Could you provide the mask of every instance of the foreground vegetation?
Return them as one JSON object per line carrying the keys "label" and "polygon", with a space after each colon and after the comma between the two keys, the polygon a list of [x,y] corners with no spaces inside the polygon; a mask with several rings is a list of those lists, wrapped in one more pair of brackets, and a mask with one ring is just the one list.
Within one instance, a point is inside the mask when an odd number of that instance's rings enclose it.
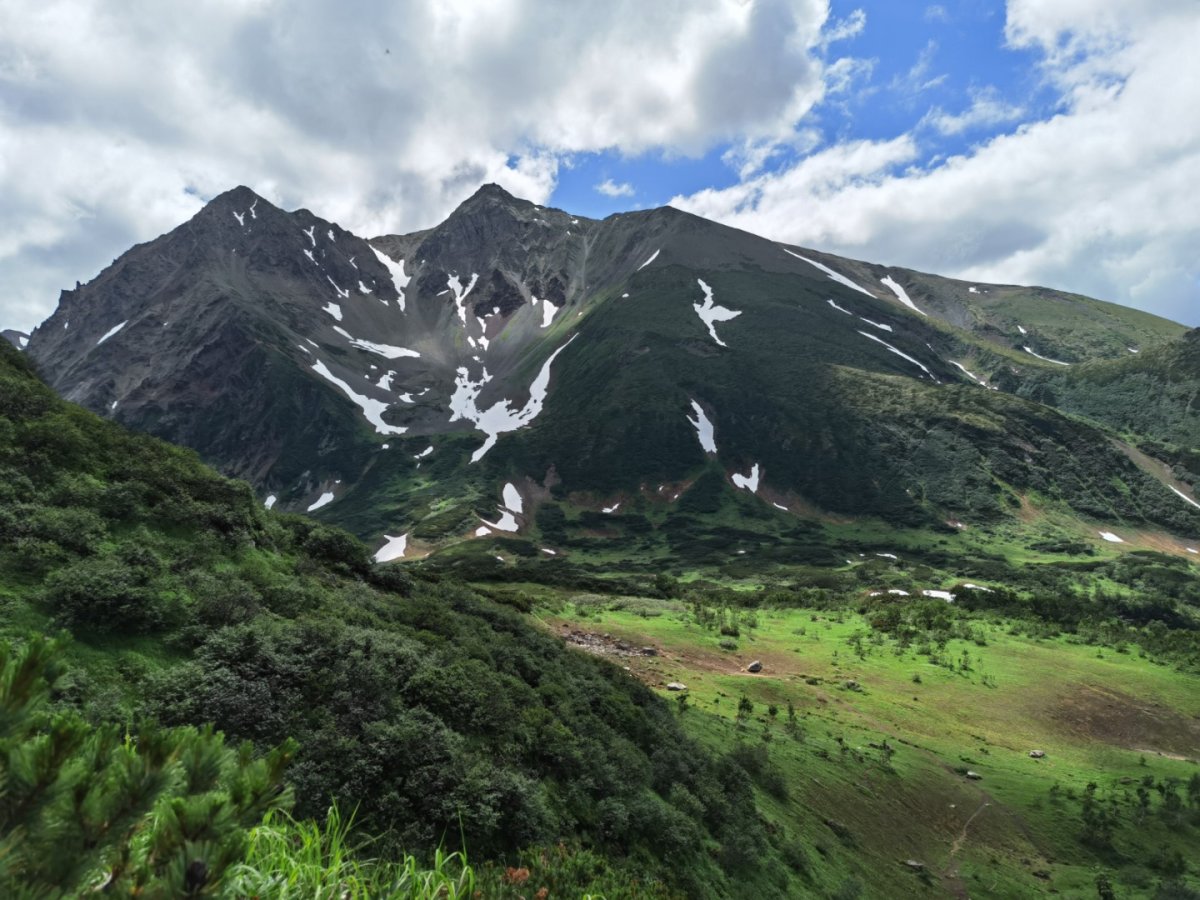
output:
{"label": "foreground vegetation", "polygon": [[[1067,896],[1185,898],[1200,895],[1194,848],[1200,835],[1200,583],[1187,556],[1138,544],[1098,550],[1077,520],[1042,512],[1016,528],[896,532],[881,523],[787,521],[787,541],[776,547],[770,535],[786,521],[710,478],[668,512],[639,505],[603,520],[566,502],[545,505],[532,540],[479,541],[416,566],[376,568],[359,542],[332,527],[262,510],[246,486],[218,477],[186,452],[127,433],[53,397],[14,353],[0,346],[0,746],[0,894],[70,897],[98,885],[119,896],[336,897],[759,897],[1030,896],[1054,889]],[[627,542],[611,550],[589,530],[637,527],[641,516],[667,544]],[[538,541],[554,542],[563,557],[542,560]]]}
{"label": "foreground vegetation", "polygon": [[[357,539],[306,519],[264,512],[247,487],[200,466],[192,454],[124,431],[54,397],[6,344],[0,353],[0,632],[16,645],[31,646],[31,634],[64,630],[73,637],[64,650],[67,671],[49,696],[53,710],[100,729],[119,729],[137,756],[163,728],[203,725],[264,755],[294,739],[299,746],[286,772],[298,820],[322,820],[331,802],[353,811],[379,859],[468,849],[473,857],[535,872],[539,865],[570,894],[637,884],[639,892],[707,896],[753,891],[757,873],[781,867],[781,837],[764,831],[745,772],[732,757],[706,751],[685,735],[668,707],[618,669],[571,652],[518,613],[452,581],[375,568]],[[22,831],[5,829],[8,840],[24,840]]]}

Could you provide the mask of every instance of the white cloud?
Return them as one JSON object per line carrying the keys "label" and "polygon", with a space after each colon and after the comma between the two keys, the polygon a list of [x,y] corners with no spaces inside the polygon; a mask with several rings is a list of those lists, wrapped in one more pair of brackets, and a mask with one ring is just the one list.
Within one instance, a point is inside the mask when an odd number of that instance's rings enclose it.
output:
{"label": "white cloud", "polygon": [[943,73],[935,75],[930,74],[938,48],[937,41],[929,40],[919,53],[917,59],[909,70],[902,76],[897,76],[892,79],[891,88],[903,94],[915,95],[943,84],[947,79],[947,74]]}
{"label": "white cloud", "polygon": [[569,154],[593,151],[699,153],[721,142],[783,140],[824,92],[822,28],[828,15],[828,0],[677,0],[568,4],[534,0],[362,0],[352,9],[315,0],[198,0],[164,11],[154,0],[43,0],[36,4],[0,3],[0,294],[0,322],[28,328],[51,310],[58,288],[90,277],[133,242],[153,238],[196,211],[203,197],[244,182],[285,207],[306,206],[364,235],[430,226],[485,181],[495,181],[536,202],[546,201]]}
{"label": "white cloud", "polygon": [[634,195],[635,191],[632,185],[628,183],[616,183],[610,178],[594,186],[595,190],[599,193],[605,196],[614,198],[619,197],[630,197]]}
{"label": "white cloud", "polygon": [[922,121],[944,135],[955,135],[981,127],[988,127],[1016,122],[1026,116],[1025,107],[1005,102],[994,89],[971,91],[972,106],[958,114],[950,114],[939,108],[929,112]]}
{"label": "white cloud", "polygon": [[835,42],[855,37],[864,31],[867,23],[867,17],[865,11],[861,9],[856,9],[846,18],[830,24],[824,31],[822,39],[822,45],[827,46]]}
{"label": "white cloud", "polygon": [[[1200,19],[1193,3],[1167,1],[1153,6],[1115,0],[1089,31],[1070,30],[1089,17],[1073,18],[1055,5],[1013,0],[1008,15],[1008,40],[1048,49],[1044,77],[1062,91],[1062,111],[1045,121],[1026,123],[963,154],[924,168],[901,168],[918,158],[917,137],[834,145],[783,171],[757,175],[732,188],[675,198],[674,205],[776,238],[880,262],[980,280],[1048,285],[1145,308],[1193,325],[1200,324],[1200,209],[1190,188],[1200,181],[1200,79],[1185,76],[1194,70],[1193,49],[1200,41]],[[1093,8],[1091,0],[1069,0],[1062,7]]]}

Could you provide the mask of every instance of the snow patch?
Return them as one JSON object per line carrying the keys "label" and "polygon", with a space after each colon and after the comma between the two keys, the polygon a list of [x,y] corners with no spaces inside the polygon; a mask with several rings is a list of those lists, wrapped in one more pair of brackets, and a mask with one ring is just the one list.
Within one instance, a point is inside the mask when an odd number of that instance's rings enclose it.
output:
{"label": "snow patch", "polygon": [[371,247],[377,259],[388,271],[398,295],[400,311],[405,311],[405,289],[412,277],[405,274],[404,260],[394,261],[375,248]]}
{"label": "snow patch", "polygon": [[716,322],[730,321],[743,313],[714,304],[713,292],[710,286],[701,279],[697,279],[705,297],[704,302],[693,304],[693,308],[704,323],[713,339],[717,344],[723,347],[727,346],[717,335],[715,328]]}
{"label": "snow patch", "polygon": [[868,296],[874,297],[874,295],[853,281],[821,263],[784,248],[784,252],[809,264],[817,268],[826,273],[829,278],[852,289],[860,292]]}
{"label": "snow patch", "polygon": [[1127,347],[1128,352],[1132,354],[1136,354],[1140,353],[1140,350],[1132,347]]}
{"label": "snow patch", "polygon": [[772,505],[776,508],[782,511],[789,512],[791,511],[785,506],[779,503],[773,502]]}
{"label": "snow patch", "polygon": [[335,242],[335,238],[334,234],[330,228],[327,232],[327,237],[331,242]]}
{"label": "snow patch", "polygon": [[972,590],[989,593],[994,593],[993,589],[983,586],[970,583],[966,583],[962,586],[967,589]]}
{"label": "snow patch", "polygon": [[898,555],[891,553],[876,553],[876,557],[886,558],[894,560],[898,560]]}
{"label": "snow patch", "polygon": [[304,352],[311,355],[311,351],[308,348],[301,344],[296,345]]}
{"label": "snow patch", "polygon": [[126,326],[129,320],[125,320],[112,328],[108,331],[97,341],[96,346],[102,344],[117,333]]}
{"label": "snow patch", "polygon": [[244,213],[234,212],[232,214],[239,224],[239,226],[244,227]]}
{"label": "snow patch", "polygon": [[518,524],[512,512],[502,509],[499,521],[494,523],[482,520],[483,524],[499,531],[514,533],[518,531]]}
{"label": "snow patch", "polygon": [[917,308],[902,286],[889,276],[881,278],[881,282],[892,291],[900,302],[914,311],[924,316],[928,314]]}
{"label": "snow patch", "polygon": [[1062,366],[1070,366],[1072,363],[1057,360],[1040,355],[1027,346],[1023,346],[1023,350],[1037,358],[1047,362]]}
{"label": "snow patch", "polygon": [[1188,496],[1183,492],[1172,486],[1171,487],[1172,491],[1188,503],[1195,507],[1200,508],[1200,503]]}
{"label": "snow patch", "polygon": [[374,561],[380,563],[387,562],[403,557],[406,551],[408,534],[406,533],[399,536],[384,535],[386,543],[374,554]]}
{"label": "snow patch", "polygon": [[340,298],[345,299],[349,299],[349,290],[340,288],[328,274],[326,277],[330,284],[334,287]]}
{"label": "snow patch", "polygon": [[1016,326],[1021,335],[1027,335],[1028,331],[1023,326],[1019,325]]}
{"label": "snow patch", "polygon": [[257,218],[255,210],[259,197],[258,199],[257,196],[248,209],[252,219],[256,219]]}
{"label": "snow patch", "polygon": [[389,404],[359,394],[345,382],[333,375],[323,362],[319,360],[312,367],[318,374],[338,387],[363,411],[364,416],[375,428],[378,434],[402,434],[407,430],[405,427],[389,425],[383,421],[382,414],[388,408]]}
{"label": "snow patch", "polygon": [[986,385],[986,382],[968,370],[961,364],[954,361],[950,361],[950,364],[956,367],[975,382],[982,385]]}
{"label": "snow patch", "polygon": [[747,476],[743,476],[737,473],[732,474],[732,480],[736,487],[746,489],[752,493],[756,493],[758,489],[760,477],[759,465],[757,463],[752,466],[751,473]]}
{"label": "snow patch", "polygon": [[707,453],[717,454],[714,432],[714,427],[697,401],[691,400],[692,407],[696,414],[696,419],[692,419],[691,415],[687,417],[689,422],[696,429],[698,438],[703,450]]}
{"label": "snow patch", "polygon": [[851,316],[855,315],[852,312],[840,306],[832,299],[828,299],[827,301],[830,306],[836,310],[837,310]]}
{"label": "snow patch", "polygon": [[269,510],[273,508],[273,507],[277,501],[277,495],[271,494],[265,499],[264,503],[264,507]]}
{"label": "snow patch", "polygon": [[941,599],[947,602],[954,602],[954,595],[948,591],[936,590],[930,590],[922,590],[922,595],[930,598]]}
{"label": "snow patch", "polygon": [[377,354],[389,359],[405,357],[419,358],[421,354],[417,351],[406,348],[389,345],[381,344],[353,337],[340,327],[335,326],[334,330],[348,340],[352,346]]}
{"label": "snow patch", "polygon": [[974,286],[970,286],[968,289],[969,292],[973,294],[978,294],[979,292],[978,288]]}
{"label": "snow patch", "polygon": [[505,483],[503,490],[503,502],[505,507],[515,513],[522,513],[523,509],[523,500],[517,488],[511,483]]}
{"label": "snow patch", "polygon": [[618,511],[622,503],[618,502],[611,506],[602,508],[602,513],[607,514],[612,514]]}
{"label": "snow patch", "polygon": [[311,225],[308,229],[303,229],[303,231],[308,237],[313,247],[315,248],[316,244],[314,233],[315,229],[315,225]]}
{"label": "snow patch", "polygon": [[498,401],[486,410],[480,410],[476,402],[483,385],[491,379],[485,367],[479,381],[472,381],[467,367],[458,367],[454,393],[450,400],[451,422],[461,419],[473,422],[477,429],[487,435],[483,445],[473,453],[470,461],[474,463],[483,457],[494,445],[500,434],[516,430],[530,423],[540,414],[548,391],[551,367],[555,359],[576,337],[572,338],[553,352],[547,359],[529,389],[530,398],[520,410],[511,409],[509,400],[505,399]]}
{"label": "snow patch", "polygon": [[1099,534],[1103,540],[1113,543],[1125,543],[1125,541],[1114,533],[1106,531],[1101,531]]}
{"label": "snow patch", "polygon": [[557,555],[556,551],[552,549],[546,548],[541,548],[541,552],[545,553],[549,555],[553,556]]}
{"label": "snow patch", "polygon": [[886,324],[876,322],[861,316],[859,318],[864,322],[877,328],[891,333],[893,330],[891,326]]}
{"label": "snow patch", "polygon": [[322,309],[340,322],[342,320],[343,316],[340,306],[332,302],[328,302]]}
{"label": "snow patch", "polygon": [[306,247],[303,251],[304,253],[313,264],[317,264],[315,259],[311,250]]}
{"label": "snow patch", "polygon": [[551,323],[554,317],[561,307],[556,307],[548,300],[544,300],[542,307],[543,316],[541,326],[543,328],[547,328]]}
{"label": "snow patch", "polygon": [[453,292],[456,309],[463,325],[466,325],[466,320],[465,299],[471,293],[477,282],[479,275],[475,272],[466,288],[464,289],[458,276],[452,275],[448,277],[448,288]]}
{"label": "snow patch", "polygon": [[653,253],[648,259],[639,266],[635,271],[639,271],[644,268],[651,264],[659,255],[661,251],[661,247]]}
{"label": "snow patch", "polygon": [[365,286],[362,280],[358,280],[358,288],[361,294],[368,295],[373,293],[371,289]]}
{"label": "snow patch", "polygon": [[331,492],[323,492],[317,500],[307,508],[308,513],[314,511],[327,505],[334,500],[334,494]]}
{"label": "snow patch", "polygon": [[485,536],[491,533],[490,529],[484,526],[481,526],[476,529],[475,534],[476,537],[480,537]]}
{"label": "snow patch", "polygon": [[376,386],[383,390],[391,390],[391,379],[394,377],[395,373],[391,371],[387,371],[380,379]]}
{"label": "snow patch", "polygon": [[434,452],[434,447],[431,445],[420,453],[415,455],[414,458],[419,460],[427,457]]}
{"label": "snow patch", "polygon": [[924,371],[935,383],[938,383],[932,372],[923,364],[914,358],[904,353],[876,336],[860,330],[859,334],[881,344],[891,352],[914,364]]}

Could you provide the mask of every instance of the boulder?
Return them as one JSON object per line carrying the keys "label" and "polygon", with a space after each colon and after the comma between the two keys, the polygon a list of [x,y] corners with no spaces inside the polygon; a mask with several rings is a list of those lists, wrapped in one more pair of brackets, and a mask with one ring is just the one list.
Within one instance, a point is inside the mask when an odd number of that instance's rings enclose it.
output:
{"label": "boulder", "polygon": [[1031,750],[1029,753],[1029,757],[1036,759],[1040,759],[1046,756],[1045,751],[1039,750]]}
{"label": "boulder", "polygon": [[666,689],[669,691],[683,691],[687,690],[687,686],[685,684],[678,682],[671,682],[666,685]]}
{"label": "boulder", "polygon": [[971,770],[969,770],[965,773],[965,777],[971,780],[981,780],[983,776],[980,774]]}
{"label": "boulder", "polygon": [[761,671],[763,667],[761,661],[755,660],[750,663],[747,667],[747,671],[752,673],[756,673]]}

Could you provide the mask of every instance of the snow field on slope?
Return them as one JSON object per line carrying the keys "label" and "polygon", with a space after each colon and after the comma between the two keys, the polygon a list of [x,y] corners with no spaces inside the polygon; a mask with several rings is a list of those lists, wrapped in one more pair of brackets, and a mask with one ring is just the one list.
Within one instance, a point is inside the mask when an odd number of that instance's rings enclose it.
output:
{"label": "snow field on slope", "polygon": [[824,272],[829,278],[845,286],[871,297],[875,297],[872,293],[845,276],[839,273],[819,262],[784,248],[784,252],[813,266]]}
{"label": "snow field on slope", "polygon": [[734,310],[715,304],[711,287],[701,279],[696,279],[704,294],[704,303],[693,303],[693,308],[706,326],[711,336],[716,343],[723,347],[727,346],[718,336],[714,326],[718,322],[729,321],[741,315],[741,311]]}

